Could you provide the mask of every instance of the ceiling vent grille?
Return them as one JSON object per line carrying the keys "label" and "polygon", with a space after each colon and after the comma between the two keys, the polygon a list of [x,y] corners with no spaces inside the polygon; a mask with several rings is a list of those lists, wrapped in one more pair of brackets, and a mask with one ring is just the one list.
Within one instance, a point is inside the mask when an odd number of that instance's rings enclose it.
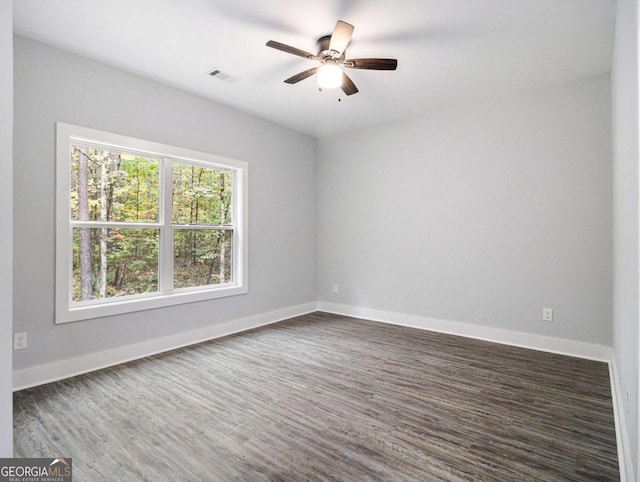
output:
{"label": "ceiling vent grille", "polygon": [[208,75],[224,82],[230,83],[234,83],[239,80],[239,78],[228,74],[224,72],[219,69],[214,69],[209,72],[208,71]]}

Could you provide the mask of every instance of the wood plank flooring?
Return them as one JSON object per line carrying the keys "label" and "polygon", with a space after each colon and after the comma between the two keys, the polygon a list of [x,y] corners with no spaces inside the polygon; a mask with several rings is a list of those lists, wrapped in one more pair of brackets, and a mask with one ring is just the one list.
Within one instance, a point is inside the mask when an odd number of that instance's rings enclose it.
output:
{"label": "wood plank flooring", "polygon": [[317,312],[266,327],[16,393],[14,397],[14,444],[16,457],[73,457],[74,480],[277,481],[323,480],[454,481],[555,481],[618,480],[616,441],[607,364]]}

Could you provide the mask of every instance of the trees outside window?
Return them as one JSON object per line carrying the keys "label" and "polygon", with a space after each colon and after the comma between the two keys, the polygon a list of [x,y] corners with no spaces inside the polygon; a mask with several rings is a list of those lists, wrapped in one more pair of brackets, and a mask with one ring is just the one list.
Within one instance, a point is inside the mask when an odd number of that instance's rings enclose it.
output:
{"label": "trees outside window", "polygon": [[65,124],[58,123],[57,235],[56,321],[64,322],[237,294],[246,293],[246,163]]}

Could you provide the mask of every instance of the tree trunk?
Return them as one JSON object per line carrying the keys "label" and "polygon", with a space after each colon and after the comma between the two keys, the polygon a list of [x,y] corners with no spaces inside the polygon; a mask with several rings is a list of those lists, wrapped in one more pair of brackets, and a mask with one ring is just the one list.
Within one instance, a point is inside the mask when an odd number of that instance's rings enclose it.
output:
{"label": "tree trunk", "polygon": [[[195,169],[192,165],[191,170],[191,193],[190,206],[189,225],[194,224],[194,209],[195,187]],[[191,266],[194,266],[196,262],[195,235],[194,230],[190,230],[189,235],[189,245],[190,254],[189,258],[190,260]]]}
{"label": "tree trunk", "polygon": [[140,165],[136,164],[135,176],[136,180],[136,200],[135,204],[136,212],[136,221],[139,221],[140,207],[140,185],[139,166]]}
{"label": "tree trunk", "polygon": [[[99,298],[106,298],[107,272],[107,228],[101,228],[100,233],[100,263],[99,286]],[[101,168],[100,197],[100,221],[107,221],[107,192],[108,182],[107,178],[108,174],[107,165],[111,158],[107,157],[102,159]]]}
{"label": "tree trunk", "polygon": [[114,286],[116,290],[121,290],[123,286],[124,281],[126,274],[126,264],[122,263],[117,265],[115,270],[114,277]]}
{"label": "tree trunk", "polygon": [[[93,299],[92,279],[92,268],[90,230],[89,228],[80,228],[79,233],[79,243],[81,300],[89,300]],[[78,167],[78,212],[80,221],[89,221],[88,187],[88,155],[87,148],[79,148]]]}
{"label": "tree trunk", "polygon": [[[224,198],[225,184],[225,172],[220,172],[219,180],[220,216],[220,223],[225,224],[227,209]],[[225,263],[226,254],[225,231],[222,230],[220,240],[220,251],[219,274],[219,282],[222,283],[225,281],[225,275],[226,261]]]}
{"label": "tree trunk", "polygon": [[215,260],[215,256],[211,258],[211,262],[209,266],[208,274],[206,282],[205,285],[213,284],[213,276]]}

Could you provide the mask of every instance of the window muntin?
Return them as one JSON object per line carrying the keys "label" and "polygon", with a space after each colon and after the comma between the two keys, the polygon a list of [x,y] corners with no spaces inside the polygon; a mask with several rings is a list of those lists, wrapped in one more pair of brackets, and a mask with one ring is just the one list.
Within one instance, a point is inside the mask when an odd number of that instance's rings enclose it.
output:
{"label": "window muntin", "polygon": [[247,293],[246,176],[247,166],[244,162],[74,126],[58,123],[57,227],[56,232],[56,322],[73,321],[243,293]]}

